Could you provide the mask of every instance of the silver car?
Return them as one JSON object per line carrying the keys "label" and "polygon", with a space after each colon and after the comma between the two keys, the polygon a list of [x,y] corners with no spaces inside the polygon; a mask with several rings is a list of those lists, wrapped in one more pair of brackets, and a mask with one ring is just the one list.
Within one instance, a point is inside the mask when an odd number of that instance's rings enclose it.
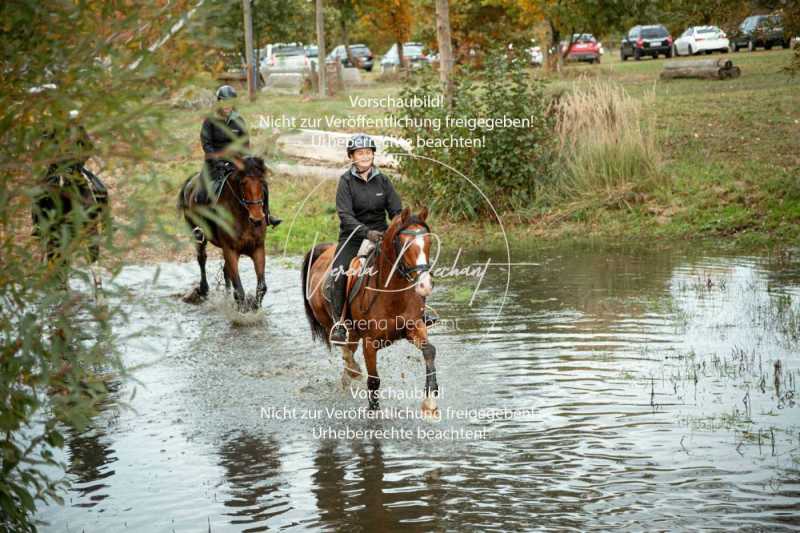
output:
{"label": "silver car", "polygon": [[309,71],[311,67],[310,62],[305,49],[301,44],[268,44],[262,51],[262,57],[260,65],[260,71],[265,78],[272,73],[285,73],[289,72],[298,73],[304,73]]}

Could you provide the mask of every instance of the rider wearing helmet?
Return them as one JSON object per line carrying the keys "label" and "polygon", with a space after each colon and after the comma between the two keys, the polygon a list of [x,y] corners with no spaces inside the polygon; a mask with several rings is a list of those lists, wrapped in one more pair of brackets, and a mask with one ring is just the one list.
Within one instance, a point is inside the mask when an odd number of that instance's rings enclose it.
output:
{"label": "rider wearing helmet", "polygon": [[[195,200],[198,204],[207,204],[211,202],[206,187],[206,183],[213,184],[216,190],[224,183],[225,178],[235,171],[240,164],[238,160],[249,147],[249,139],[244,119],[235,109],[234,103],[238,93],[229,85],[223,85],[216,90],[217,105],[216,116],[207,117],[203,123],[201,133],[201,142],[205,157],[203,186],[199,187]],[[272,216],[269,209],[269,195],[267,185],[265,181],[265,194],[264,209],[270,224],[274,227],[280,224],[282,220]]]}
{"label": "rider wearing helmet", "polygon": [[95,148],[90,136],[80,120],[80,112],[74,109],[69,111],[64,119],[64,127],[47,131],[44,135],[44,140],[52,145],[57,157],[49,164],[46,174],[46,181],[57,183],[62,178],[69,176],[84,177],[79,182],[82,186],[85,181],[96,198],[105,199],[108,193],[105,184],[96,175],[86,168],[86,163]]}
{"label": "rider wearing helmet", "polygon": [[357,134],[347,141],[347,154],[352,166],[340,177],[336,195],[336,206],[340,221],[340,232],[336,255],[332,266],[334,274],[334,286],[332,302],[335,323],[331,335],[331,342],[338,344],[345,343],[347,338],[346,325],[342,322],[347,279],[346,274],[352,259],[357,253],[364,238],[377,243],[388,226],[386,217],[392,218],[402,211],[401,200],[389,179],[374,166],[375,141],[365,134]]}

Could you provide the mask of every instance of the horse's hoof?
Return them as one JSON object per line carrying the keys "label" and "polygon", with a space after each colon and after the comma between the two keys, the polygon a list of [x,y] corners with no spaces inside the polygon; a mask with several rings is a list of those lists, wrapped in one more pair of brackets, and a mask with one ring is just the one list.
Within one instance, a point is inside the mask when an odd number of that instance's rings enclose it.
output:
{"label": "horse's hoof", "polygon": [[201,303],[205,300],[207,295],[202,293],[199,288],[195,288],[189,292],[183,297],[183,302],[191,304],[197,304]]}
{"label": "horse's hoof", "polygon": [[437,405],[433,398],[428,397],[423,400],[421,407],[423,417],[438,420],[441,418],[441,415]]}

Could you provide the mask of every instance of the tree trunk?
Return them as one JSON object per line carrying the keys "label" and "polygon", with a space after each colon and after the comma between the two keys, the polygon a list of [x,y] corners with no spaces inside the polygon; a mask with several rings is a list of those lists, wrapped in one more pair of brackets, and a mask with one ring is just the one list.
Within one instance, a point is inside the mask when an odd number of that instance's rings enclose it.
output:
{"label": "tree trunk", "polygon": [[340,21],[341,25],[341,29],[342,39],[345,49],[347,60],[350,66],[358,67],[350,49],[349,37],[349,33],[346,20],[344,16],[341,16]]}
{"label": "tree trunk", "polygon": [[255,91],[256,79],[254,65],[253,34],[253,24],[250,0],[243,0],[243,9],[245,41],[246,73],[249,100],[252,102],[255,98]]}
{"label": "tree trunk", "polygon": [[720,80],[740,77],[740,69],[734,66],[729,68],[715,66],[707,67],[670,68],[665,70],[660,74],[661,79],[691,78],[704,79],[715,79]]}
{"label": "tree trunk", "polygon": [[453,62],[453,56],[449,14],[449,0],[436,0],[437,33],[437,37],[439,53],[439,62],[440,78],[444,94],[444,99],[448,108],[452,107],[452,103],[454,88],[452,77]]}
{"label": "tree trunk", "polygon": [[547,66],[549,71],[560,71],[563,62],[560,50],[560,33],[551,20],[548,20],[548,24],[550,28],[551,42],[549,49],[547,51]]}
{"label": "tree trunk", "polygon": [[326,78],[326,74],[325,59],[326,55],[325,44],[324,21],[323,0],[316,0],[316,24],[318,51],[318,53],[319,96],[324,99],[327,95]]}
{"label": "tree trunk", "polygon": [[405,67],[405,58],[403,48],[403,42],[399,40],[396,44],[398,51],[399,70],[403,70]]}
{"label": "tree trunk", "polygon": [[664,63],[664,69],[675,69],[698,68],[721,68],[728,69],[732,68],[732,61],[727,59],[702,59],[698,60],[689,60],[671,61]]}

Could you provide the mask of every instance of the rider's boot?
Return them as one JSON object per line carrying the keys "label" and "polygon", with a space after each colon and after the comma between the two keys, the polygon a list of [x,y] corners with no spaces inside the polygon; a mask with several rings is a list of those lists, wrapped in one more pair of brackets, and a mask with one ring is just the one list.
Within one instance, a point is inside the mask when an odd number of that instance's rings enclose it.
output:
{"label": "rider's boot", "polygon": [[332,303],[333,319],[336,321],[332,327],[330,339],[331,343],[336,344],[345,344],[347,340],[347,330],[344,321],[343,313],[346,287],[347,277],[343,275],[338,275],[333,282],[334,284],[331,305]]}
{"label": "rider's boot", "polygon": [[283,220],[272,215],[269,205],[269,194],[268,185],[265,179],[264,184],[264,192],[265,196],[264,205],[264,210],[267,215],[267,219],[270,226],[274,228],[278,226]]}

